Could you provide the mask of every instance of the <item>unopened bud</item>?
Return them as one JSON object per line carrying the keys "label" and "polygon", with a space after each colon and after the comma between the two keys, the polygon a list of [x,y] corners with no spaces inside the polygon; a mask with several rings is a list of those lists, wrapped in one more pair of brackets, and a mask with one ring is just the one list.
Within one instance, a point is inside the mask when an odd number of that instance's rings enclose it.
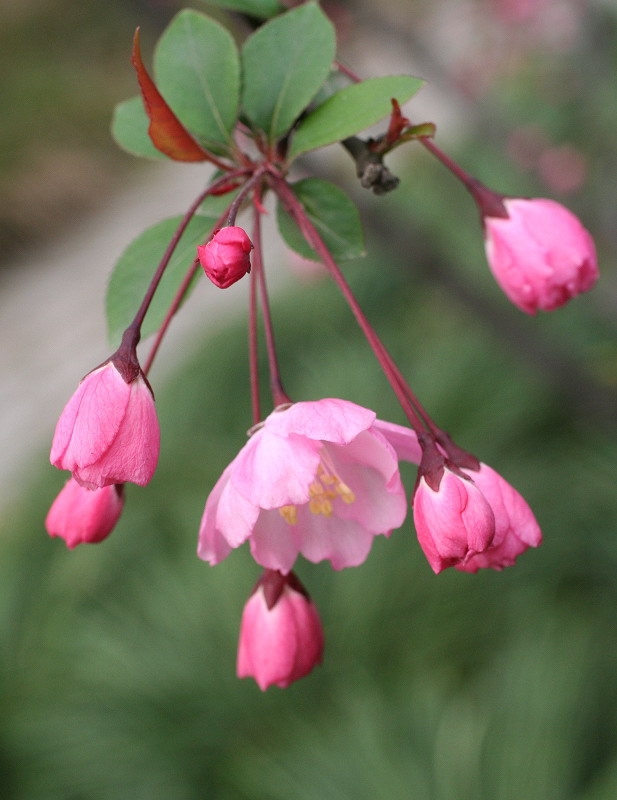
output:
{"label": "unopened bud", "polygon": [[286,575],[267,569],[244,608],[241,625],[237,664],[238,677],[253,677],[263,691],[273,684],[283,688],[309,674],[316,665],[321,663],[323,652],[323,632],[318,612],[305,590],[293,573]]}
{"label": "unopened bud", "polygon": [[209,242],[197,248],[199,261],[209,279],[219,288],[227,288],[242,278],[246,274],[251,270],[250,253],[253,248],[251,240],[242,228],[235,226],[228,226],[217,231]]}
{"label": "unopened bud", "polygon": [[504,198],[502,202],[507,216],[493,216],[488,214],[484,216],[486,253],[493,275],[509,299],[526,313],[534,314],[539,310],[550,311],[562,306],[575,296],[592,288],[599,276],[595,246],[591,236],[575,215],[554,200],[540,199]]}

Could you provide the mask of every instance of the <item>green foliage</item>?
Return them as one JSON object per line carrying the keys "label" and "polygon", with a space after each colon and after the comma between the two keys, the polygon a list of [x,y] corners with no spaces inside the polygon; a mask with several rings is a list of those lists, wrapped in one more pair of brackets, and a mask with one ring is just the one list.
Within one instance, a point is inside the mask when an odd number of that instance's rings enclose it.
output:
{"label": "green foliage", "polygon": [[[172,237],[183,217],[174,217],[162,221],[147,229],[128,246],[118,260],[109,280],[106,297],[106,310],[109,338],[112,343],[118,344],[123,332],[133,319],[141,303],[158,264],[161,260]],[[142,329],[142,336],[146,337],[159,328],[183,278],[196,256],[196,245],[206,240],[217,219],[199,215],[193,218],[182,235],[171,259],[148,311]]]}
{"label": "green foliage", "polygon": [[[314,178],[307,178],[292,184],[291,188],[303,205],[309,218],[336,260],[345,261],[364,255],[364,241],[361,223],[357,208],[353,202],[339,187],[325,180]],[[319,261],[316,254],[306,241],[290,215],[279,201],[277,205],[277,222],[280,233],[288,246],[303,257]]]}
{"label": "green foliage", "polygon": [[242,49],[243,79],[242,106],[249,120],[273,142],[288,132],[294,121],[315,95],[328,75],[335,55],[335,34],[332,25],[316,3],[308,2],[266,23],[248,38]]}
{"label": "green foliage", "polygon": [[178,12],[159,40],[155,53],[154,62],[155,79],[159,89],[180,121],[205,145],[215,150],[228,146],[237,120],[240,91],[240,70],[239,55],[233,39],[225,28],[204,14],[189,9]]}
{"label": "green foliage", "polygon": [[111,132],[114,139],[121,148],[134,155],[158,160],[164,158],[163,154],[154,146],[148,134],[149,119],[146,114],[141,95],[118,103],[115,107],[112,120]]}
{"label": "green foliage", "polygon": [[[303,153],[335,142],[362,131],[391,113],[391,97],[403,104],[421,87],[422,80],[408,76],[392,76],[370,79],[336,91],[340,77],[331,71],[336,49],[335,29],[315,2],[309,2],[280,15],[258,28],[244,43],[240,58],[233,39],[225,28],[205,15],[193,10],[180,11],[161,36],[155,51],[154,68],[157,87],[184,127],[212,152],[223,154],[228,152],[240,108],[247,121],[271,143],[285,136],[313,100],[319,105],[297,124],[289,152],[291,159]],[[133,154],[152,157],[155,151],[148,139],[148,119],[135,99],[120,104],[115,111],[112,132],[118,144]]]}
{"label": "green foliage", "polygon": [[411,98],[424,82],[420,79],[409,76],[385,76],[371,79],[346,87],[330,97],[302,120],[295,131],[289,152],[290,159],[303,153],[341,140],[361,132],[389,114],[392,108],[390,99],[395,98],[402,104]]}

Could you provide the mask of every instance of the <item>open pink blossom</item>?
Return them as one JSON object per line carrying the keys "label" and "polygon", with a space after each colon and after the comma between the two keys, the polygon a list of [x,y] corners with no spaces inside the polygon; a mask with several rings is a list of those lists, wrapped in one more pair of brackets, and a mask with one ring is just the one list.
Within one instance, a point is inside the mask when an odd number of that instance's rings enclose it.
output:
{"label": "open pink blossom", "polygon": [[[283,688],[310,673],[316,665],[321,664],[323,653],[323,632],[318,612],[305,590],[293,574],[287,576],[267,571],[246,604],[242,616],[237,661],[237,674],[239,678],[253,677],[263,691],[273,684]],[[278,584],[274,593],[270,584],[274,581]]]}
{"label": "open pink blossom", "polygon": [[286,573],[290,571],[299,553],[312,562],[329,560],[335,569],[359,565],[367,558],[374,535],[387,534],[402,524],[406,515],[406,501],[394,449],[376,427],[374,412],[345,400],[325,399],[317,401],[301,402],[274,411],[256,431],[222,475],[207,500],[199,533],[198,556],[212,564],[219,562],[248,539],[254,559],[264,567]]}
{"label": "open pink blossom", "polygon": [[209,242],[197,248],[199,261],[207,276],[218,288],[227,288],[242,278],[245,274],[249,273],[251,268],[250,255],[253,245],[249,237],[241,227],[235,226],[227,226],[217,231]]}
{"label": "open pink blossom", "polygon": [[413,516],[419,542],[432,569],[437,573],[448,567],[461,565],[489,547],[495,535],[495,517],[490,504],[472,481],[461,477],[445,467],[437,490],[431,487],[424,476],[420,478],[413,498]]}
{"label": "open pink blossom", "polygon": [[495,535],[492,543],[485,551],[473,556],[461,564],[455,565],[458,570],[469,572],[476,572],[481,568],[491,568],[499,570],[514,564],[518,556],[530,547],[538,547],[542,541],[542,533],[534,515],[526,501],[514,488],[489,466],[481,463],[479,471],[465,470],[491,506],[495,516]]}
{"label": "open pink blossom", "polygon": [[549,199],[503,198],[502,203],[508,216],[484,216],[486,254],[490,267],[496,280],[510,300],[525,312],[533,314],[540,310],[548,311],[558,308],[577,295],[592,288],[599,276],[595,246],[591,236],[575,215],[563,206]]}
{"label": "open pink blossom", "polygon": [[45,526],[50,536],[63,538],[70,549],[82,543],[97,543],[106,538],[115,526],[122,512],[124,501],[122,487],[113,484],[93,491],[79,485],[74,479],[70,478],[54,501],[46,517]]}
{"label": "open pink blossom", "polygon": [[49,459],[54,466],[71,471],[76,481],[87,488],[97,488],[118,483],[132,482],[141,485],[147,484],[153,476],[159,456],[160,436],[153,395],[141,372],[128,383],[111,360],[84,377],[58,419]]}

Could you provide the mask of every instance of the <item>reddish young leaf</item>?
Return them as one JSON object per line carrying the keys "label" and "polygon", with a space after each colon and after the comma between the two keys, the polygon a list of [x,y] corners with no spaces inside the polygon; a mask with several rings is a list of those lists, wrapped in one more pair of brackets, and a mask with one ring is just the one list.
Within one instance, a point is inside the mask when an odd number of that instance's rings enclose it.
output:
{"label": "reddish young leaf", "polygon": [[135,68],[146,112],[150,120],[148,133],[156,148],[172,159],[185,162],[210,161],[217,161],[198,144],[184,127],[167,104],[148,73],[142,61],[139,42],[139,28],[137,28],[134,35],[132,55],[132,63]]}

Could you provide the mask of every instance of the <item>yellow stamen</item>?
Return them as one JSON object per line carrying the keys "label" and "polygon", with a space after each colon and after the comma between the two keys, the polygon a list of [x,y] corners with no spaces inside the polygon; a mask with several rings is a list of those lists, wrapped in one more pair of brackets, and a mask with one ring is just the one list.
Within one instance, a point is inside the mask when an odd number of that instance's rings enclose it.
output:
{"label": "yellow stamen", "polygon": [[[309,486],[309,502],[308,506],[311,513],[330,517],[333,512],[333,505],[332,501],[338,497],[346,504],[352,504],[356,498],[354,492],[336,474],[333,468],[327,469],[322,461],[319,465],[315,479]],[[296,525],[298,521],[296,505],[287,505],[279,508],[279,512],[285,521],[291,525]]]}
{"label": "yellow stamen", "polygon": [[298,520],[297,517],[297,507],[294,505],[286,505],[278,509],[280,514],[287,523],[291,525],[296,525]]}

